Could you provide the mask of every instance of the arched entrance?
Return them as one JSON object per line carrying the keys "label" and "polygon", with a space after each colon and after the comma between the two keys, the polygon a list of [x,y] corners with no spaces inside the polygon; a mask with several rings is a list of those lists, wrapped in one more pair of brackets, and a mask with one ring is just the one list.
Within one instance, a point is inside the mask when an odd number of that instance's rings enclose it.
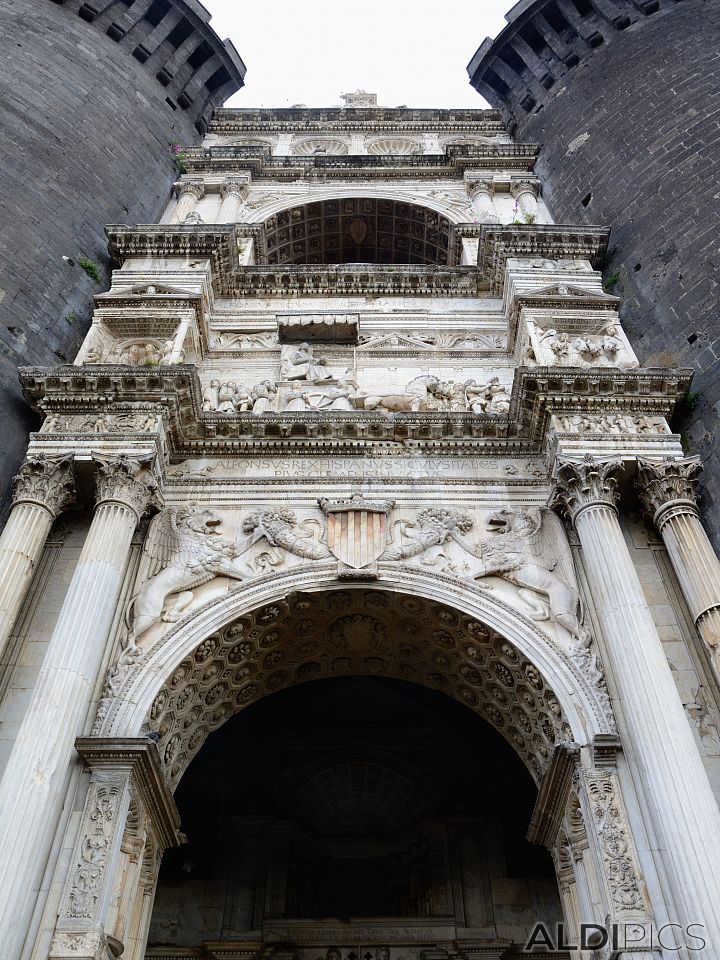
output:
{"label": "arched entrance", "polygon": [[[279,691],[327,678],[379,677],[408,682],[440,692],[469,708],[500,734],[520,758],[539,789],[531,826],[531,839],[546,846],[554,857],[566,921],[623,914],[642,921],[648,916],[644,887],[608,744],[614,740],[614,728],[603,684],[565,654],[535,623],[481,589],[446,576],[380,564],[374,581],[338,581],[336,565],[319,563],[270,576],[204,604],[147,648],[125,658],[109,681],[96,724],[98,751],[87,740],[83,749],[94,770],[78,844],[78,860],[97,827],[101,797],[107,803],[107,757],[127,756],[140,733],[157,743],[158,752],[126,769],[116,791],[117,803],[111,826],[102,825],[102,843],[118,855],[106,857],[96,885],[113,890],[119,882],[113,878],[128,850],[137,850],[137,867],[123,870],[123,894],[110,908],[99,894],[85,912],[98,911],[98,923],[119,942],[127,944],[126,958],[141,960],[145,946],[163,842],[153,824],[163,803],[165,834],[174,808],[163,783],[173,790],[210,735],[237,713]],[[58,937],[73,929],[72,902],[77,876],[70,875],[58,926]],[[148,778],[156,797],[148,803]]]}
{"label": "arched entrance", "polygon": [[212,956],[218,943],[225,954],[260,939],[269,954],[292,946],[299,958],[323,956],[335,945],[343,957],[376,955],[386,941],[392,956],[417,956],[432,946],[448,954],[455,940],[472,934],[488,947],[526,939],[538,915],[555,924],[562,916],[552,861],[546,851],[524,839],[536,796],[533,780],[510,746],[485,722],[445,694],[408,682],[366,676],[329,678],[302,684],[274,693],[237,714],[208,739],[181,779],[175,796],[189,843],[164,854],[146,956],[179,957],[193,948]]}

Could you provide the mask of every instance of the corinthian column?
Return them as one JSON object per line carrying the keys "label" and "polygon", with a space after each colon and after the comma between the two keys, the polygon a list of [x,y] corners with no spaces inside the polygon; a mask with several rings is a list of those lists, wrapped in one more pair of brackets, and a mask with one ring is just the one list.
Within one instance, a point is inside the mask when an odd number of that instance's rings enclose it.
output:
{"label": "corinthian column", "polygon": [[248,194],[248,179],[235,179],[225,183],[221,188],[222,203],[218,220],[222,223],[232,223],[238,221],[240,213]]}
{"label": "corinthian column", "polygon": [[637,485],[642,506],[661,534],[678,581],[698,631],[709,652],[714,673],[720,684],[720,563],[701,522],[694,492],[703,466],[698,457],[679,460],[668,459],[658,462],[638,460],[638,476]]}
{"label": "corinthian column", "polygon": [[618,461],[599,462],[588,456],[581,462],[561,461],[556,469],[554,502],[573,522],[580,538],[588,580],[605,641],[604,654],[621,706],[619,721],[625,746],[637,769],[636,782],[646,796],[662,858],[680,916],[670,918],[674,923],[704,925],[710,955],[720,954],[720,917],[716,906],[720,901],[720,813],[689,726],[683,706],[649,608],[621,530],[618,516],[616,482],[623,465]]}
{"label": "corinthian column", "polygon": [[491,177],[467,179],[466,184],[467,191],[470,198],[473,211],[478,222],[483,223],[499,223],[500,219],[495,210],[493,199],[493,181]]}
{"label": "corinthian column", "polygon": [[133,532],[157,489],[149,462],[123,455],[113,460],[97,458],[97,503],[93,519],[62,607],[0,786],[0,907],[0,956],[5,960],[19,960],[65,798],[74,756],[73,744],[84,723],[102,663],[128,563]]}
{"label": "corinthian column", "polygon": [[12,509],[0,540],[0,661],[4,654],[8,639],[23,603],[52,525],[58,515],[74,500],[74,482],[72,457],[58,458],[37,455],[27,458],[13,482],[14,493]]}
{"label": "corinthian column", "polygon": [[536,221],[538,214],[538,185],[536,181],[522,179],[513,182],[511,186],[511,194],[515,199],[517,204],[518,212],[525,221],[530,223]]}
{"label": "corinthian column", "polygon": [[199,220],[199,215],[195,213],[195,208],[204,195],[205,191],[204,184],[200,181],[188,181],[180,181],[176,186],[178,197],[178,203],[173,215],[172,222],[177,223],[191,222]]}

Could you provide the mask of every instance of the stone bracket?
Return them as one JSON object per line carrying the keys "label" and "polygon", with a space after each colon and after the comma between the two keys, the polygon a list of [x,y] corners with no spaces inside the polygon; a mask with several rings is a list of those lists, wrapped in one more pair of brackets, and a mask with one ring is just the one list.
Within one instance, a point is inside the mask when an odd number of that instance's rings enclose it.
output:
{"label": "stone bracket", "polygon": [[542,780],[526,837],[529,842],[551,848],[554,843],[560,828],[566,807],[573,776],[580,750],[578,744],[571,742],[556,744],[548,770]]}

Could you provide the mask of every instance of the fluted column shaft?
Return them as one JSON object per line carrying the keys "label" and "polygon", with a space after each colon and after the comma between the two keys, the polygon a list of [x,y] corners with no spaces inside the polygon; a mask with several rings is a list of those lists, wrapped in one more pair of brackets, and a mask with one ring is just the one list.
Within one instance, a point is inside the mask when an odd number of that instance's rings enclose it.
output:
{"label": "fluted column shaft", "polygon": [[495,209],[493,201],[493,185],[492,180],[488,178],[487,181],[483,179],[468,181],[467,187],[472,207],[476,220],[481,223],[499,223],[500,219]]}
{"label": "fluted column shaft", "polygon": [[204,195],[204,186],[202,183],[193,181],[182,182],[177,185],[178,197],[178,202],[172,218],[172,223],[183,223],[193,216],[197,205],[199,201]]}
{"label": "fluted column shaft", "polygon": [[720,562],[703,527],[695,499],[695,488],[703,466],[698,458],[687,458],[682,460],[638,461],[638,482],[641,504],[661,535],[680,587],[701,638],[707,647],[716,679],[720,685]]}
{"label": "fluted column shaft", "polygon": [[74,495],[72,458],[54,459],[43,456],[35,456],[27,459],[14,479],[14,503],[0,540],[0,661],[4,655],[8,640],[24,601],[52,525],[59,514],[71,501]]}
{"label": "fluted column shaft", "polygon": [[720,901],[720,814],[655,625],[622,532],[616,508],[615,479],[622,466],[620,462],[596,463],[588,456],[582,464],[563,462],[557,472],[556,505],[561,505],[573,520],[581,542],[589,584],[605,641],[605,656],[620,702],[623,739],[638,766],[639,780],[645,793],[663,858],[681,916],[673,919],[682,924],[703,923],[711,954],[720,950],[720,917],[716,906]]}
{"label": "fluted column shaft", "polygon": [[231,181],[225,184],[221,190],[222,200],[219,217],[220,223],[232,223],[238,221],[248,193],[248,186],[245,180]]}
{"label": "fluted column shaft", "polygon": [[103,659],[127,567],[133,533],[150,500],[152,485],[147,483],[147,465],[123,455],[116,460],[101,462],[98,468],[98,505],[71,581],[0,786],[0,887],[5,893],[0,905],[0,956],[5,960],[18,960],[23,947],[40,884],[60,816],[74,757],[73,745],[85,718]]}
{"label": "fluted column shaft", "polygon": [[537,183],[530,181],[518,181],[512,185],[511,192],[516,201],[519,214],[527,221],[536,221],[538,214],[538,188]]}

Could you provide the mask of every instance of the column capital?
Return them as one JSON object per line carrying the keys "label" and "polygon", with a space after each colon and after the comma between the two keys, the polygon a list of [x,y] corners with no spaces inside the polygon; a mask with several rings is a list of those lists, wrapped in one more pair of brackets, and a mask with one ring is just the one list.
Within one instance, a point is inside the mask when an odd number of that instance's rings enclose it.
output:
{"label": "column capital", "polygon": [[492,176],[488,175],[484,176],[479,174],[470,174],[466,173],[464,178],[467,192],[471,199],[479,193],[483,192],[492,196],[495,191],[494,180]]}
{"label": "column capital", "polygon": [[159,485],[153,470],[154,456],[136,457],[126,454],[121,454],[116,457],[108,457],[98,454],[93,454],[93,458],[97,464],[96,485],[96,505],[111,502],[120,503],[133,511],[139,520],[150,507],[160,505]]}
{"label": "column capital", "polygon": [[185,196],[192,196],[198,201],[203,198],[205,191],[205,185],[203,181],[199,180],[183,180],[175,183],[175,187],[178,198]]}
{"label": "column capital", "polygon": [[523,194],[531,194],[536,198],[539,196],[540,188],[538,179],[529,178],[513,178],[510,187],[510,192],[514,199]]}
{"label": "column capital", "polygon": [[619,460],[598,460],[588,454],[580,461],[558,459],[553,478],[554,489],[551,498],[550,505],[575,523],[578,516],[586,507],[597,505],[606,505],[616,512],[619,499],[619,494],[617,490],[618,476],[623,471],[623,463]]}
{"label": "column capital", "polygon": [[680,459],[666,458],[659,461],[654,461],[637,458],[638,473],[635,484],[643,512],[660,528],[667,519],[679,512],[698,514],[696,499],[696,489],[703,467],[701,460],[697,456]]}
{"label": "column capital", "polygon": [[13,506],[23,503],[31,503],[39,505],[47,509],[54,519],[75,500],[73,456],[51,457],[44,454],[36,454],[27,457],[13,480]]}
{"label": "column capital", "polygon": [[220,188],[220,194],[223,200],[229,195],[235,194],[242,198],[246,197],[252,179],[248,176],[235,176],[225,181]]}

